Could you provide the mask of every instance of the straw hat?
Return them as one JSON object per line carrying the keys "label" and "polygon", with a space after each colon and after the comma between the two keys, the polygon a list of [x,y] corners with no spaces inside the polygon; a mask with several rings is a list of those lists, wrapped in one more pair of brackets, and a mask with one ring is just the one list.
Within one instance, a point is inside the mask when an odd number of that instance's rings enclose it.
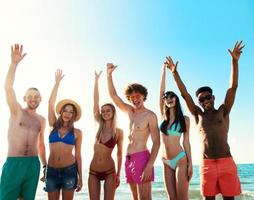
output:
{"label": "straw hat", "polygon": [[69,104],[74,105],[77,111],[76,117],[75,121],[78,121],[80,119],[81,115],[81,109],[79,105],[74,101],[70,99],[64,99],[60,101],[59,101],[57,105],[56,106],[56,110],[57,114],[61,114],[60,113],[64,105],[65,106],[67,104]]}

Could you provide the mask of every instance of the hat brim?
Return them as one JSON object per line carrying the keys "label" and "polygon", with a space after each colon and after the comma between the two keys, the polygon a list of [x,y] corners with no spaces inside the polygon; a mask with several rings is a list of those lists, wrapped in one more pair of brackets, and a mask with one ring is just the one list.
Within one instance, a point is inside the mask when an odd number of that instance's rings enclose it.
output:
{"label": "hat brim", "polygon": [[75,106],[75,107],[77,111],[75,121],[78,121],[80,119],[81,115],[81,108],[78,103],[77,103],[74,101],[70,99],[64,99],[60,101],[59,101],[56,106],[56,113],[59,114],[60,114],[61,111],[64,105],[65,106],[66,104],[70,104],[74,106]]}

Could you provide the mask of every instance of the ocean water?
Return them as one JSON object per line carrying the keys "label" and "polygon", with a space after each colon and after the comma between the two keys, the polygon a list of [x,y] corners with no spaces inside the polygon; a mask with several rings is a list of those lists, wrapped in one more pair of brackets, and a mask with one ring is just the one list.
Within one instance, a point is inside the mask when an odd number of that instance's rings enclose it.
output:
{"label": "ocean water", "polygon": [[[234,199],[239,200],[254,200],[254,164],[238,164],[238,173],[240,178],[242,190],[242,194]],[[167,196],[163,181],[163,166],[155,166],[155,181],[152,185],[152,200],[167,200]],[[199,189],[200,185],[199,166],[194,166],[193,176],[190,185],[189,196],[191,200],[201,200],[202,198],[200,194],[200,190]],[[131,194],[128,186],[125,182],[124,170],[122,170],[121,177],[121,184],[118,188],[116,192],[115,199],[127,200],[131,200]],[[87,182],[88,174],[88,170],[84,170],[84,178],[83,183],[84,185],[82,191],[75,194],[74,200],[89,200]],[[47,200],[47,193],[43,191],[43,186],[44,186],[42,182],[40,182],[37,191],[36,200]],[[218,196],[217,199],[222,199],[221,196]]]}

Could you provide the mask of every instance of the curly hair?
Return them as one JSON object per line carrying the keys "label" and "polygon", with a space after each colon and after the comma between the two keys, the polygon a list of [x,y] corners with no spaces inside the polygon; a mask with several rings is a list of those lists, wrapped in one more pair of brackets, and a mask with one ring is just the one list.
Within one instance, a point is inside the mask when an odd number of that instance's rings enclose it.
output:
{"label": "curly hair", "polygon": [[146,100],[148,93],[147,89],[142,85],[137,83],[131,83],[133,84],[129,84],[125,90],[125,94],[126,98],[130,101],[130,96],[133,92],[137,92],[144,96],[144,101]]}

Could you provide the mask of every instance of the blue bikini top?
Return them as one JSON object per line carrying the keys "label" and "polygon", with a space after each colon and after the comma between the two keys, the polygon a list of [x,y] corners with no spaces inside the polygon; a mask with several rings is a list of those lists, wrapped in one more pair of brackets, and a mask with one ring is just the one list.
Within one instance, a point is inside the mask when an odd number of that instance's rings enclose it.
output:
{"label": "blue bikini top", "polygon": [[71,145],[75,145],[76,140],[73,131],[70,131],[64,135],[65,136],[61,138],[59,133],[56,129],[55,131],[52,131],[49,136],[49,143],[63,142],[63,143]]}
{"label": "blue bikini top", "polygon": [[180,123],[174,123],[168,128],[166,133],[168,134],[166,135],[181,136],[182,132],[180,132],[181,127],[180,124]]}

